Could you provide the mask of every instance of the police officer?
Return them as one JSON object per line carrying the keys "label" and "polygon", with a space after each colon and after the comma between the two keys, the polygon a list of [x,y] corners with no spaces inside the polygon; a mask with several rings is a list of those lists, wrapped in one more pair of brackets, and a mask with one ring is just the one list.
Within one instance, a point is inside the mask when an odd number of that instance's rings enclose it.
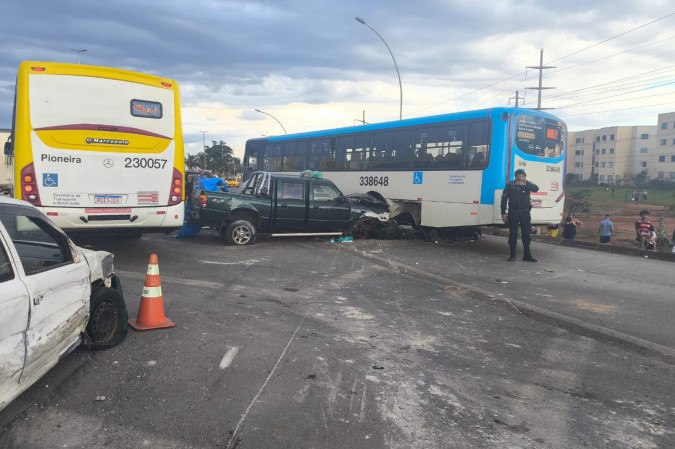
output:
{"label": "police officer", "polygon": [[519,226],[521,230],[521,237],[524,250],[524,255],[523,260],[530,262],[538,262],[530,253],[531,209],[530,192],[537,192],[539,189],[537,185],[531,182],[526,180],[526,172],[522,169],[515,170],[515,180],[506,185],[501,198],[501,212],[503,221],[509,225],[509,237],[508,241],[510,249],[510,257],[506,260],[511,261],[516,261],[516,250],[518,234]]}

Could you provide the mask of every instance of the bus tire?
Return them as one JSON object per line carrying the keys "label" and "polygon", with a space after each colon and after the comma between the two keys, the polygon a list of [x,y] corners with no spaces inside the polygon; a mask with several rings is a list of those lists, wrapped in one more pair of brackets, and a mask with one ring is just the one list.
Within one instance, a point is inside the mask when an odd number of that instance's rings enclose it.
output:
{"label": "bus tire", "polygon": [[249,221],[245,219],[238,219],[228,224],[225,230],[225,237],[227,245],[234,245],[241,246],[253,244],[256,239],[256,230],[254,225]]}
{"label": "bus tire", "polygon": [[86,336],[84,344],[87,348],[96,350],[110,348],[120,343],[126,338],[127,332],[127,318],[128,320],[126,305],[123,296],[116,289],[101,287],[93,289],[90,300],[90,315],[86,330]]}

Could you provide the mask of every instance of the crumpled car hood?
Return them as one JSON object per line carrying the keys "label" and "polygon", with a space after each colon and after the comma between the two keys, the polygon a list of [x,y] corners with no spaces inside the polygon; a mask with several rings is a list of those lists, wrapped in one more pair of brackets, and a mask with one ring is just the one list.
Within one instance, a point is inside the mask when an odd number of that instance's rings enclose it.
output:
{"label": "crumpled car hood", "polygon": [[90,281],[93,282],[97,280],[109,278],[114,272],[114,264],[113,266],[114,255],[106,251],[98,251],[90,250],[85,248],[77,247],[77,248],[82,254],[86,260],[90,268]]}
{"label": "crumpled car hood", "polygon": [[353,207],[361,209],[367,209],[378,213],[389,212],[389,208],[388,204],[375,196],[367,193],[356,193],[344,196],[349,200]]}

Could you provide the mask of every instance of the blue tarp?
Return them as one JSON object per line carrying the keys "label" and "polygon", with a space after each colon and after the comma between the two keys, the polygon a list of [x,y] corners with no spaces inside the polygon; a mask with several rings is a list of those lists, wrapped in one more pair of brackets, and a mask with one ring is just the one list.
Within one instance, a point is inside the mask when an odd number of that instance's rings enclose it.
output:
{"label": "blue tarp", "polygon": [[[178,231],[174,238],[184,238],[196,236],[201,231],[201,224],[189,221],[189,213],[192,206],[188,198],[186,202],[185,221],[182,227]],[[227,192],[228,190],[225,182],[220,178],[216,177],[212,178],[205,177],[201,178],[195,178],[194,183],[194,188],[209,191],[220,191]]]}
{"label": "blue tarp", "polygon": [[195,180],[195,188],[210,191],[223,191],[227,193],[228,189],[225,182],[221,178],[216,177],[212,178],[200,178]]}

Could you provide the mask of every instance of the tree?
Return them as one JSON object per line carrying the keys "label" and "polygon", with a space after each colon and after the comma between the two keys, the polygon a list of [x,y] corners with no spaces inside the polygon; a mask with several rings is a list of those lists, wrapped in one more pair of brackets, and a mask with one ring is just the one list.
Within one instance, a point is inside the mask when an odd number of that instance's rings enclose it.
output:
{"label": "tree", "polygon": [[636,186],[640,186],[646,182],[647,182],[648,178],[649,178],[647,170],[645,169],[633,177],[633,180]]}
{"label": "tree", "polygon": [[223,177],[235,176],[236,168],[233,156],[233,149],[227,145],[225,141],[217,141],[213,140],[211,146],[205,148],[206,158],[206,165],[209,170],[219,173]]}
{"label": "tree", "polygon": [[199,155],[192,155],[188,154],[185,159],[185,164],[189,169],[199,166],[200,159]]}

